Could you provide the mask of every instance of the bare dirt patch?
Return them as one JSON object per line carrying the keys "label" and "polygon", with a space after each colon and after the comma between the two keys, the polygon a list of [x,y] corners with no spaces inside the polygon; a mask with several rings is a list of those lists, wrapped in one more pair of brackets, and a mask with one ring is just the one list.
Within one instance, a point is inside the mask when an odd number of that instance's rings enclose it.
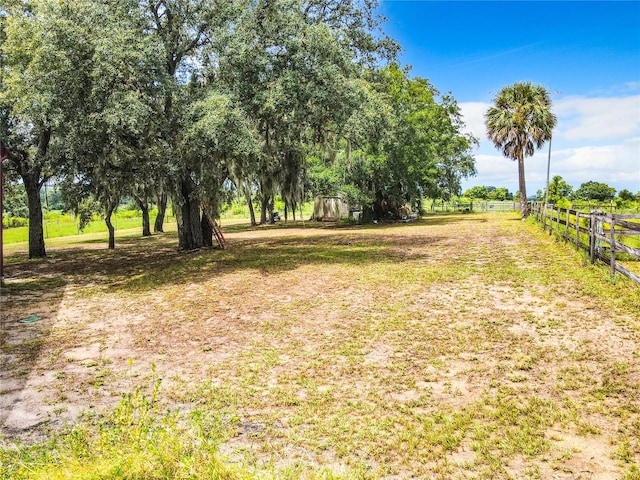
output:
{"label": "bare dirt patch", "polygon": [[[619,478],[640,461],[640,325],[637,288],[606,281],[606,271],[584,267],[568,247],[556,244],[536,228],[501,214],[431,217],[415,224],[341,228],[257,228],[227,232],[228,251],[176,252],[172,236],[126,242],[113,253],[97,245],[78,250],[54,249],[44,262],[11,261],[2,298],[1,432],[6,439],[41,440],[49,430],[79,419],[81,414],[113,407],[123,393],[162,377],[163,401],[170,407],[210,409],[234,426],[234,433],[220,449],[232,461],[266,470],[298,468],[301,477],[323,467],[345,477],[386,478]],[[40,321],[24,325],[17,321],[35,314]]]}

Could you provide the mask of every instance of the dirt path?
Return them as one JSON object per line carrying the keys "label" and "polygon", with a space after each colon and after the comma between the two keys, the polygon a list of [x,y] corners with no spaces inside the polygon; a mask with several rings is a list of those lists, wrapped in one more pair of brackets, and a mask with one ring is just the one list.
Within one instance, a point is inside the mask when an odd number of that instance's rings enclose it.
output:
{"label": "dirt path", "polygon": [[[117,403],[122,393],[162,376],[164,402],[170,407],[215,409],[230,426],[231,436],[220,449],[230,460],[261,469],[299,469],[300,476],[323,467],[339,474],[377,478],[579,478],[618,479],[640,463],[640,294],[626,283],[610,284],[605,271],[584,266],[568,247],[556,244],[534,227],[504,215],[435,216],[414,224],[344,228],[264,228],[226,233],[231,250],[176,253],[171,236],[129,241],[114,252],[90,245],[84,251],[58,249],[44,262],[12,262],[7,273],[8,287],[2,296],[2,370],[0,374],[0,431],[5,437],[32,441],[44,438],[50,430]],[[20,324],[18,320],[37,315],[38,322]]]}

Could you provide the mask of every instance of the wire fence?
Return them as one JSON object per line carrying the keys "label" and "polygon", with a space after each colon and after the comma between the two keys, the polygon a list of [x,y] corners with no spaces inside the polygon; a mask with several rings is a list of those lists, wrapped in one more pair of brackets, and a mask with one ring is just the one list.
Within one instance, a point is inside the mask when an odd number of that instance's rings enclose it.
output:
{"label": "wire fence", "polygon": [[432,213],[441,212],[503,212],[518,211],[520,208],[520,203],[511,201],[472,201],[468,203],[457,202],[455,201],[433,200],[427,204],[427,210]]}

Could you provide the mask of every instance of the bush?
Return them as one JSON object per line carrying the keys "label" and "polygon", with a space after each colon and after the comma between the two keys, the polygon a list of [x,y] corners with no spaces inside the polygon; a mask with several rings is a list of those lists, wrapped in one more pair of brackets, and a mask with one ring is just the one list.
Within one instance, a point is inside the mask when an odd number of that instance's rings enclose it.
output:
{"label": "bush", "polygon": [[243,205],[238,203],[234,203],[231,209],[232,214],[235,215],[239,215],[237,216],[243,215],[247,212],[248,208],[246,204]]}
{"label": "bush", "polygon": [[3,218],[3,224],[4,228],[11,228],[24,227],[28,226],[29,223],[27,218],[19,217],[11,217],[7,218]]}
{"label": "bush", "polygon": [[47,220],[59,220],[65,217],[65,213],[61,210],[51,210],[45,213],[44,214],[44,219]]}
{"label": "bush", "polygon": [[118,213],[118,217],[121,218],[136,218],[142,215],[141,214],[138,210],[124,210],[119,212]]}

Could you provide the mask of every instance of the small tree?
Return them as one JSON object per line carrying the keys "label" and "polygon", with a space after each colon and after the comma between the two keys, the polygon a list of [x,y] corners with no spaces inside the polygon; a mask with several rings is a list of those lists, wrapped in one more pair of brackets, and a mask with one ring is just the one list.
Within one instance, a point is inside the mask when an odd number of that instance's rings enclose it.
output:
{"label": "small tree", "polygon": [[488,199],[488,190],[486,186],[474,186],[464,192],[463,196],[473,199]]}
{"label": "small tree", "polygon": [[627,201],[634,201],[634,196],[629,190],[625,189],[623,189],[618,193],[618,197],[622,200]]}
{"label": "small tree", "polygon": [[488,198],[492,200],[503,201],[512,199],[513,197],[509,192],[507,188],[503,187],[498,187],[500,188],[494,188],[494,190],[490,192]]}
{"label": "small tree", "polygon": [[563,198],[570,198],[573,192],[573,188],[564,181],[560,175],[555,175],[549,185],[548,200],[549,203],[557,205]]}
{"label": "small tree", "polygon": [[604,183],[593,181],[589,181],[582,184],[579,189],[575,191],[575,197],[586,201],[593,200],[601,202],[606,202],[611,201],[615,197],[616,189]]}

